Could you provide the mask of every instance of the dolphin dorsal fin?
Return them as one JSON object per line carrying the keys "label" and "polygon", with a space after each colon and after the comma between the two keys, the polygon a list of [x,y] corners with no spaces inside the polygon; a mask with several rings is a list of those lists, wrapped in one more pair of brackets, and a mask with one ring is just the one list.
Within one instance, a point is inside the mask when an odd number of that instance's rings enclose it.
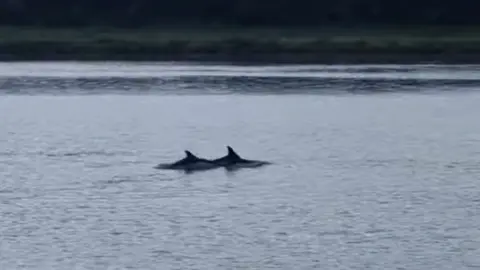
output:
{"label": "dolphin dorsal fin", "polygon": [[189,159],[197,159],[197,157],[189,151],[187,150],[185,150],[186,157]]}
{"label": "dolphin dorsal fin", "polygon": [[231,158],[240,159],[241,159],[239,155],[229,146],[227,146],[228,151],[228,155],[227,156]]}

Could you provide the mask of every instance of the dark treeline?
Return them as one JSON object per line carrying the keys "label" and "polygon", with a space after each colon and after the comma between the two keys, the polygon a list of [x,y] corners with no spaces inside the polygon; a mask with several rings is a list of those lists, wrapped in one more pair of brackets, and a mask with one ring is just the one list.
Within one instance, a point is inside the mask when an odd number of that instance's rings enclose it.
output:
{"label": "dark treeline", "polygon": [[269,26],[313,26],[336,25],[357,25],[362,24],[375,25],[390,24],[397,25],[414,24],[431,25],[480,24],[480,0],[474,0],[167,0],[0,0],[0,25],[66,26],[103,26],[132,27],[170,25],[174,24],[189,25],[195,24]]}

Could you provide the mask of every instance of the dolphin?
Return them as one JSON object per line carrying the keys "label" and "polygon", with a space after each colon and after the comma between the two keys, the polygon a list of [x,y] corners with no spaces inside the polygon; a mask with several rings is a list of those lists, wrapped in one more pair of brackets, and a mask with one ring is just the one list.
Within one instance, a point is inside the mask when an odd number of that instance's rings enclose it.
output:
{"label": "dolphin", "polygon": [[261,167],[262,166],[272,164],[272,163],[266,161],[254,160],[248,160],[241,157],[229,146],[227,146],[227,148],[228,152],[226,156],[216,159],[211,160],[211,162],[220,166],[224,167],[228,169],[253,168]]}
{"label": "dolphin", "polygon": [[154,167],[155,169],[170,170],[180,170],[189,172],[194,171],[200,171],[212,169],[220,167],[220,166],[206,159],[200,158],[190,152],[191,151],[185,150],[186,157],[182,159],[172,163],[166,163],[160,164]]}

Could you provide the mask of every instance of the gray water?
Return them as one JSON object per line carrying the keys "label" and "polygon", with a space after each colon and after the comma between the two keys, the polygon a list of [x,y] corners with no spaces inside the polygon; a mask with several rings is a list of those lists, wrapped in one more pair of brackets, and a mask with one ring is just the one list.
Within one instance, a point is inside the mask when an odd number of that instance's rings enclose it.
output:
{"label": "gray water", "polygon": [[[351,269],[480,269],[480,263],[480,90],[480,66],[241,66],[164,63],[133,64],[125,63],[0,63],[0,269]],[[267,167],[230,172],[220,169],[190,174],[152,169],[156,164],[181,159],[185,148],[200,156],[212,158],[224,155],[228,144],[246,158],[266,160],[275,163]]]}

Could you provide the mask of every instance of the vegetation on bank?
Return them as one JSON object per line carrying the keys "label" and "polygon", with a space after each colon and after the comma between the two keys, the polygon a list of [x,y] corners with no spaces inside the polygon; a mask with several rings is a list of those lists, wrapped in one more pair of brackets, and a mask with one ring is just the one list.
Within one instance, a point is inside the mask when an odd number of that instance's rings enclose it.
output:
{"label": "vegetation on bank", "polygon": [[378,28],[276,28],[202,28],[198,27],[180,28],[149,28],[137,29],[87,28],[63,29],[20,27],[0,27],[0,60],[53,60],[57,59],[80,60],[179,60],[200,58],[202,60],[230,60],[235,58],[247,60],[266,55],[272,60],[288,54],[291,62],[297,59],[302,62],[308,59],[313,61],[337,55],[359,55],[375,57],[381,55],[397,55],[397,59],[407,55],[428,55],[432,56],[449,55],[477,55],[480,59],[480,37],[476,28],[458,27],[423,27],[411,28],[402,27]]}
{"label": "vegetation on bank", "polygon": [[23,26],[44,26],[81,27],[85,26],[134,27],[149,27],[162,25],[183,24],[254,26],[284,27],[289,26],[303,27],[308,26],[330,26],[367,24],[374,25],[394,24],[399,25],[414,24],[431,25],[480,24],[478,13],[480,9],[480,1],[472,0],[390,0],[386,1],[378,0],[230,0],[178,0],[172,1],[156,0],[5,0],[0,2],[0,25]]}
{"label": "vegetation on bank", "polygon": [[461,55],[463,61],[480,61],[480,40],[478,36],[480,23],[480,1],[468,0],[398,0],[320,0],[179,0],[171,1],[149,0],[9,0],[0,2],[0,60],[212,60],[219,61],[242,60],[247,61],[262,58],[270,62],[282,59],[291,62],[321,62],[328,59],[346,58],[348,62],[356,61],[359,57],[374,62],[383,57],[389,61],[408,58],[433,60],[456,59]]}

